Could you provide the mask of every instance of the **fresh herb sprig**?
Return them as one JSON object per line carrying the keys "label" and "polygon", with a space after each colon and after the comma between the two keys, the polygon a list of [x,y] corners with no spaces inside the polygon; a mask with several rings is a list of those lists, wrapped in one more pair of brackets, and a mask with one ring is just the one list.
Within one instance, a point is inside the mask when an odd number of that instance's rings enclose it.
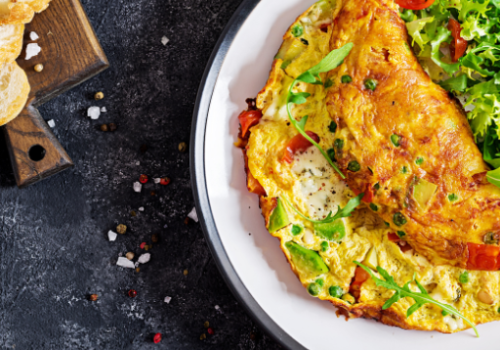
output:
{"label": "fresh herb sprig", "polygon": [[[395,293],[391,298],[386,301],[382,307],[383,310],[387,309],[401,299],[407,297],[412,298],[415,302],[407,311],[407,317],[411,316],[414,312],[427,303],[433,304],[439,307],[447,313],[461,318],[472,327],[477,337],[479,337],[479,334],[474,324],[470,321],[452,306],[439,302],[433,299],[419,282],[414,274],[413,279],[405,283],[404,287],[400,287],[389,274],[386,270],[379,266],[377,266],[377,272],[385,279],[383,280],[377,277],[372,271],[372,270],[356,260],[352,262],[365,270],[372,278],[377,286],[381,286],[387,289],[396,291]],[[412,291],[409,287],[411,282],[415,282],[420,292]]]}
{"label": "fresh herb sprig", "polygon": [[338,206],[338,210],[336,214],[332,216],[332,212],[330,211],[326,218],[322,220],[315,220],[311,219],[300,212],[290,201],[286,196],[282,195],[281,198],[283,198],[288,205],[290,207],[300,216],[304,219],[315,224],[325,224],[332,223],[340,218],[349,217],[356,207],[358,207],[361,202],[362,198],[364,197],[364,193],[361,194],[354,198],[350,199],[344,208]]}
{"label": "fresh herb sprig", "polygon": [[289,119],[292,124],[299,133],[316,147],[340,176],[343,180],[346,178],[330,157],[317,142],[314,141],[305,131],[305,127],[308,117],[306,114],[299,122],[294,118],[291,111],[292,104],[300,105],[305,103],[310,94],[306,92],[293,92],[294,88],[297,83],[302,82],[310,84],[322,84],[319,74],[332,70],[340,65],[353,47],[353,43],[348,43],[338,49],[332,51],[322,60],[316,65],[296,78],[289,87],[287,99],[287,111]]}

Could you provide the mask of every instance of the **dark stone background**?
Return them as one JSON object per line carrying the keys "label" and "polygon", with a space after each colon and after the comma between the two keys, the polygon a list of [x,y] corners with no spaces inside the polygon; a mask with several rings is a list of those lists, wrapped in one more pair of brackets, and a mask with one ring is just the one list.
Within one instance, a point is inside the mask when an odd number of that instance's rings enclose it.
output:
{"label": "dark stone background", "polygon": [[[75,163],[75,167],[26,189],[19,190],[15,185],[4,139],[0,136],[0,344],[3,349],[272,349],[280,348],[254,324],[227,288],[212,259],[199,224],[192,222],[184,224],[185,217],[194,205],[190,183],[188,154],[177,151],[178,143],[189,141],[192,112],[199,83],[210,54],[222,30],[241,0],[82,0],[84,6],[111,64],[107,71],[44,105],[39,109],[44,118],[56,120],[54,132]],[[159,233],[161,241],[150,249],[151,261],[140,268],[140,272],[115,266],[118,255],[131,251],[139,255],[141,242],[151,243],[152,233]],[[173,180],[169,186],[154,185],[138,194],[133,191],[132,185],[142,173],[154,176],[167,175]],[[96,122],[86,117],[87,108],[94,105],[105,106],[108,110]],[[107,230],[115,228],[119,222],[130,228],[114,242],[107,241]],[[97,127],[104,122],[115,122],[119,129],[113,133],[102,133]],[[161,344],[152,344],[152,335],[157,332],[164,334]],[[202,324],[208,320],[216,333],[210,337]],[[125,293],[132,287],[138,291],[137,299],[129,298]],[[99,102],[91,98],[98,91],[103,91],[106,97]],[[97,303],[86,299],[90,293],[100,294]],[[165,46],[160,43],[164,34],[171,41]],[[163,303],[164,296],[172,296],[170,304]],[[148,150],[142,154],[140,145],[148,145]],[[199,340],[202,333],[207,335],[206,340]],[[137,211],[143,205],[145,212]]]}

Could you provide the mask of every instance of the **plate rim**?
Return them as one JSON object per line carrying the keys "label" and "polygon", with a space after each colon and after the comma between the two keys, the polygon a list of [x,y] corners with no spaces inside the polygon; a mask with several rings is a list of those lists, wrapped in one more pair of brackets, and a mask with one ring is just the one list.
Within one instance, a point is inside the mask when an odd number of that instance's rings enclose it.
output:
{"label": "plate rim", "polygon": [[190,141],[190,173],[192,189],[196,207],[200,224],[212,255],[225,282],[235,297],[255,322],[269,335],[276,341],[283,346],[290,349],[306,349],[289,334],[282,329],[264,310],[252,296],[239,277],[226,252],[219,235],[211,209],[206,182],[204,150],[206,127],[212,97],[223,62],[229,49],[242,25],[261,0],[243,0],[230,19],[220,36],[214,48],[204,71],[197,94],[192,119]]}

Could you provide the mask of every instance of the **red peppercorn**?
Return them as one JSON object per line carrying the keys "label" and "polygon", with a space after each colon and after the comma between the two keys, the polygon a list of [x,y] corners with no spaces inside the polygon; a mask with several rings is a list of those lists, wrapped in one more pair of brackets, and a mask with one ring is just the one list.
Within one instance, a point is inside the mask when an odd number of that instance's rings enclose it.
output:
{"label": "red peppercorn", "polygon": [[209,335],[213,335],[214,334],[214,330],[210,327],[206,329],[208,330],[207,331]]}
{"label": "red peppercorn", "polygon": [[162,336],[161,333],[156,333],[154,336],[153,341],[156,345],[158,343],[162,340]]}
{"label": "red peppercorn", "polygon": [[168,185],[170,182],[171,181],[170,178],[166,177],[162,177],[160,180],[160,184],[163,185]]}
{"label": "red peppercorn", "polygon": [[133,289],[130,289],[128,292],[129,297],[134,298],[137,296],[137,291]]}
{"label": "red peppercorn", "polygon": [[145,245],[146,247],[146,242],[142,242],[140,245],[140,248],[143,249],[144,249]]}
{"label": "red peppercorn", "polygon": [[148,176],[144,174],[141,174],[139,178],[139,182],[143,184],[147,183],[148,181]]}

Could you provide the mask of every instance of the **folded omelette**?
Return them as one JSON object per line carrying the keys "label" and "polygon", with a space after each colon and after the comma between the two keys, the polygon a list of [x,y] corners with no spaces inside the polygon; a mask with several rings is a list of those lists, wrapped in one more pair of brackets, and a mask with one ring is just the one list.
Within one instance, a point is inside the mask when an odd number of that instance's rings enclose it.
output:
{"label": "folded omelette", "polygon": [[[322,0],[313,5],[291,25],[276,56],[266,85],[256,98],[247,100],[248,109],[239,116],[241,127],[237,145],[244,150],[248,191],[258,194],[266,226],[271,234],[280,239],[281,247],[293,270],[311,295],[332,302],[345,316],[373,318],[385,324],[407,329],[432,330],[448,333],[457,332],[478,324],[500,319],[500,250],[498,239],[500,232],[500,189],[486,181],[487,167],[476,144],[461,104],[428,77],[412,51],[405,24],[400,18],[397,5],[390,0]],[[298,77],[324,59],[330,52],[351,44],[351,51],[335,69],[317,74],[318,81],[306,83]],[[299,133],[290,112],[298,123],[302,117],[307,135],[327,152],[334,165],[315,147]],[[288,112],[290,95],[308,97],[292,105]],[[392,289],[379,282],[382,277],[401,289]],[[426,302],[425,296],[436,302]]]}

